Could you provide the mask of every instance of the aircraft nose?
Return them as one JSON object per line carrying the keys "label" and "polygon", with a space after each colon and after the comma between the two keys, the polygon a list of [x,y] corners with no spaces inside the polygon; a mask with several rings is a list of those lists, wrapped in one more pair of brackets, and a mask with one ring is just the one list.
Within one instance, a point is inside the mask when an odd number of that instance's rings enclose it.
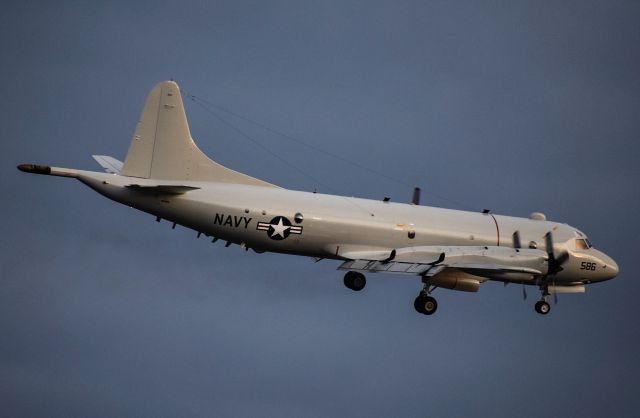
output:
{"label": "aircraft nose", "polygon": [[616,262],[610,257],[603,253],[602,255],[603,269],[603,280],[607,280],[612,279],[617,276],[619,272],[619,268]]}
{"label": "aircraft nose", "polygon": [[611,278],[613,278],[617,276],[619,272],[619,268],[616,262],[612,259],[610,259],[610,263],[607,268],[611,268]]}

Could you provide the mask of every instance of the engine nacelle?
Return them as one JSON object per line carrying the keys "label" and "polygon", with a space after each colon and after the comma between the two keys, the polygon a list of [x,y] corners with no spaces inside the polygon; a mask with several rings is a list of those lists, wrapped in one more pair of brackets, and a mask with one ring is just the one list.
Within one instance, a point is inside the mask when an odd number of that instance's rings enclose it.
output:
{"label": "engine nacelle", "polygon": [[478,292],[481,282],[485,280],[467,273],[456,271],[445,271],[438,274],[433,277],[429,278],[429,283],[434,286],[454,290],[468,292]]}

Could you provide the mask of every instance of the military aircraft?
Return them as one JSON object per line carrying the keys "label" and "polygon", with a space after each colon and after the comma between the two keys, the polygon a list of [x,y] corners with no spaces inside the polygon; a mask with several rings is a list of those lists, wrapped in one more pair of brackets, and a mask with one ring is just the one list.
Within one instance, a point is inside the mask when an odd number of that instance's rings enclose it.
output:
{"label": "military aircraft", "polygon": [[343,261],[337,269],[345,270],[344,285],[351,290],[361,291],[366,285],[365,273],[389,273],[420,278],[423,287],[413,303],[417,312],[430,316],[437,310],[437,303],[431,292],[437,288],[477,293],[481,284],[489,280],[525,285],[536,286],[542,294],[534,309],[544,315],[550,312],[549,295],[560,293],[580,293],[585,291],[585,285],[614,278],[619,270],[614,260],[594,248],[584,233],[566,224],[547,221],[545,215],[535,212],[528,218],[521,218],[439,208],[419,205],[419,193],[414,195],[412,204],[394,203],[386,199],[378,201],[285,189],[227,168],[208,158],[195,144],[190,133],[179,86],[174,81],[165,81],[156,85],[149,94],[134,133],[124,163],[108,156],[93,156],[106,172],[97,172],[30,164],[19,164],[19,170],[31,173],[74,178],[110,199],[156,216],[157,222],[163,219],[192,229],[209,237],[259,252],[267,251]]}

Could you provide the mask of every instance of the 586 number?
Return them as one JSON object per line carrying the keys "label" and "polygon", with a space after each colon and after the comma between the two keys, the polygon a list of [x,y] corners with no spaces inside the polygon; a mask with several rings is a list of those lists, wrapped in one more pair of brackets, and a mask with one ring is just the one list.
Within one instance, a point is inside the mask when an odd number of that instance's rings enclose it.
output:
{"label": "586 number", "polygon": [[580,269],[583,270],[588,270],[595,271],[596,269],[597,264],[593,262],[581,262],[581,266]]}

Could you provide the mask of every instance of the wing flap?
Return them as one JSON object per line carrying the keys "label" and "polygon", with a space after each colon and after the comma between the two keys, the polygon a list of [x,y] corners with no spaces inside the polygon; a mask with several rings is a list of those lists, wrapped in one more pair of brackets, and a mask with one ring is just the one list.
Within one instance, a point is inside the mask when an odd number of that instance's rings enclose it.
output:
{"label": "wing flap", "polygon": [[395,273],[417,275],[432,275],[436,274],[444,269],[444,266],[435,266],[431,264],[425,263],[395,262],[384,262],[372,260],[350,260],[342,263],[338,268],[340,270],[353,270],[377,272]]}

